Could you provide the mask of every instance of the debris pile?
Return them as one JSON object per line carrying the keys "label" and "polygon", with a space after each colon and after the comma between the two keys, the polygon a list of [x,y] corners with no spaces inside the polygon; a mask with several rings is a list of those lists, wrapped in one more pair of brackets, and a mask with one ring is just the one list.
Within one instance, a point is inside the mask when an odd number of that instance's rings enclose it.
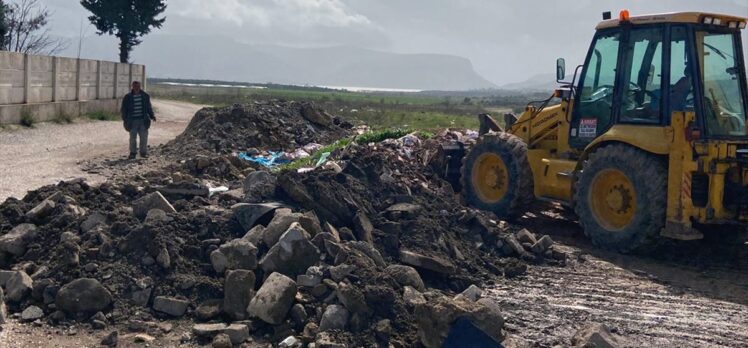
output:
{"label": "debris pile", "polygon": [[[498,344],[504,338],[502,313],[477,285],[494,283],[496,276],[513,277],[524,275],[528,262],[563,264],[566,256],[554,247],[551,238],[517,229],[491,215],[463,206],[453,188],[430,167],[440,143],[457,136],[448,132],[427,140],[413,135],[365,145],[353,143],[329,156],[333,165],[305,172],[289,171],[277,173],[247,167],[227,152],[251,146],[272,147],[301,146],[306,142],[329,143],[345,132],[332,117],[328,123],[303,114],[310,105],[291,102],[273,102],[199,111],[186,133],[172,143],[197,151],[184,164],[200,171],[185,174],[171,169],[115,178],[95,188],[78,179],[30,192],[23,200],[9,199],[0,206],[0,280],[8,310],[24,320],[63,325],[78,321],[96,330],[125,327],[147,341],[163,331],[158,320],[184,318],[196,321],[185,341],[227,347],[248,342],[277,344],[282,347],[395,346],[440,347],[461,332],[482,332],[474,338]],[[207,177],[224,179],[227,190],[212,190],[200,183]],[[301,116],[324,128],[296,129],[293,122]],[[118,341],[118,333],[106,331],[103,344]],[[214,176],[211,171],[222,164],[226,167]],[[0,304],[0,324],[5,317]]]}
{"label": "debris pile", "polygon": [[221,108],[205,108],[197,112],[183,133],[174,140],[166,144],[163,149],[164,153],[184,157],[192,157],[199,154],[230,154],[234,152],[247,152],[251,155],[264,150],[294,150],[310,143],[328,144],[349,134],[353,125],[318,108],[312,102],[301,102],[274,100],[256,101],[250,104],[238,104]]}

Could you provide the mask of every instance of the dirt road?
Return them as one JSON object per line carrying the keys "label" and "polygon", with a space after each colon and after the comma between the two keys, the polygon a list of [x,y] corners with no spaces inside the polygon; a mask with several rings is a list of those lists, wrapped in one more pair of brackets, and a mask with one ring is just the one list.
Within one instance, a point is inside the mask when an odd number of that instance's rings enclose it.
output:
{"label": "dirt road", "polygon": [[[0,130],[0,184],[0,202],[11,196],[21,198],[28,190],[65,180],[82,177],[93,183],[102,182],[106,177],[82,171],[79,164],[84,161],[103,156],[126,156],[128,152],[128,135],[124,130],[120,121],[99,121],[95,122],[83,122],[65,125],[51,123],[39,124],[32,129]],[[158,121],[150,128],[149,144],[154,146],[170,140],[183,131],[190,119],[201,106],[187,103],[154,99],[154,107]]]}

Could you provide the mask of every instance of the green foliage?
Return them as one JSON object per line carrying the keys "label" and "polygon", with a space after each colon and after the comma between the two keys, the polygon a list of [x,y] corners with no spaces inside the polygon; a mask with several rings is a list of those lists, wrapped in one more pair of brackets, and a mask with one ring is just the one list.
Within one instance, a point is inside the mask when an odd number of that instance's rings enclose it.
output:
{"label": "green foliage", "polygon": [[97,111],[89,113],[88,112],[85,116],[91,120],[106,121],[112,121],[119,120],[120,116],[114,113],[102,111]]}
{"label": "green foliage", "polygon": [[20,122],[22,126],[27,127],[33,127],[33,126],[35,122],[35,117],[31,112],[27,110],[23,110],[21,113],[21,118]]}
{"label": "green foliage", "polygon": [[99,35],[107,34],[116,36],[120,41],[120,63],[128,63],[130,53],[134,47],[141,43],[140,37],[150,33],[152,28],[161,28],[166,18],[161,16],[166,9],[165,0],[81,0],[81,5],[92,13],[88,18],[92,24],[96,26]]}
{"label": "green foliage", "polygon": [[380,142],[387,139],[395,139],[400,138],[406,135],[411,133],[412,131],[404,129],[386,129],[386,130],[371,132],[360,135],[355,138],[356,143],[362,144],[375,143]]}
{"label": "green foliage", "polygon": [[72,123],[74,120],[74,116],[68,113],[63,111],[56,115],[54,122],[61,124],[67,123],[68,124]]}
{"label": "green foliage", "polygon": [[329,152],[331,153],[336,150],[344,148],[352,142],[352,138],[345,138],[339,140],[332,144],[323,147],[313,153],[310,157],[299,159],[290,163],[283,165],[278,167],[277,171],[292,170],[296,170],[302,168],[309,167],[313,167],[319,160],[323,154]]}

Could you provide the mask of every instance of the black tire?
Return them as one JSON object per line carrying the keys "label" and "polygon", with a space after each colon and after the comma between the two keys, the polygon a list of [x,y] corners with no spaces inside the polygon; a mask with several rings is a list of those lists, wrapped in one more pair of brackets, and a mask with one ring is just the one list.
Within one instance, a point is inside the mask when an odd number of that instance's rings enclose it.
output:
{"label": "black tire", "polygon": [[[461,171],[462,191],[468,205],[484,210],[492,212],[502,219],[512,220],[521,216],[527,211],[534,200],[533,175],[527,157],[527,146],[520,138],[508,133],[501,132],[482,135],[468,155],[464,157]],[[487,153],[492,153],[499,156],[508,170],[508,190],[498,202],[487,202],[481,199],[471,178],[476,162],[481,155]]]}
{"label": "black tire", "polygon": [[[577,180],[574,200],[576,212],[585,234],[596,246],[624,253],[648,253],[656,247],[660,238],[660,233],[666,222],[667,188],[667,166],[664,159],[627,145],[617,144],[601,148],[592,153],[584,164],[583,169]],[[636,191],[636,205],[630,223],[619,229],[611,229],[604,227],[596,217],[592,209],[591,192],[594,178],[602,171],[607,169],[614,169],[626,175]]]}

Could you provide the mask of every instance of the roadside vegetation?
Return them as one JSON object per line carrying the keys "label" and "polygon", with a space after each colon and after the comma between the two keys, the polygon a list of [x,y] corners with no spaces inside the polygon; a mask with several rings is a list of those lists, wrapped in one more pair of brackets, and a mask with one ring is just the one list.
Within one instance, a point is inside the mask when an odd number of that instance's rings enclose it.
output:
{"label": "roadside vegetation", "polygon": [[110,112],[102,111],[97,111],[89,113],[83,115],[87,118],[92,120],[103,121],[113,121],[118,120],[121,118],[118,114]]}

